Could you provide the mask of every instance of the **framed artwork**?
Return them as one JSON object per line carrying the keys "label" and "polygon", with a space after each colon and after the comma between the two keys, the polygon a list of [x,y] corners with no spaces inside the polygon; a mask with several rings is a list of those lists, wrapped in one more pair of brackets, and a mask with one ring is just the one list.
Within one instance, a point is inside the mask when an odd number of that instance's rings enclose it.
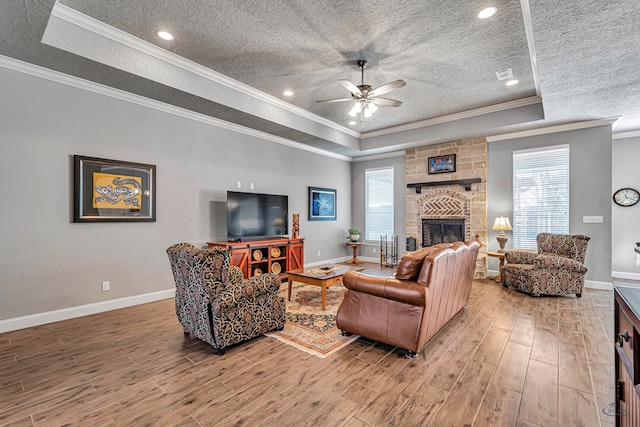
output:
{"label": "framed artwork", "polygon": [[155,198],[156,176],[156,166],[145,164],[96,158],[74,155],[74,222],[156,222],[156,202]]}
{"label": "framed artwork", "polygon": [[336,214],[337,209],[336,204],[336,190],[324,188],[308,187],[309,195],[308,193],[309,207],[309,221],[332,220],[336,220],[337,215]]}
{"label": "framed artwork", "polygon": [[445,173],[456,172],[456,154],[448,154],[446,155],[436,156],[432,157],[428,157],[428,173],[430,174]]}

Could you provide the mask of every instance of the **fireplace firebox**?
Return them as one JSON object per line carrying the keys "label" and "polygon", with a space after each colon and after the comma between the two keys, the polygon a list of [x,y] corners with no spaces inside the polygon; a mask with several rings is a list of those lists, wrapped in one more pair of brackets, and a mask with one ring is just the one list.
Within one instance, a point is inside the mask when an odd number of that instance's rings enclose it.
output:
{"label": "fireplace firebox", "polygon": [[465,219],[422,219],[422,239],[421,246],[426,247],[441,243],[448,243],[465,240]]}

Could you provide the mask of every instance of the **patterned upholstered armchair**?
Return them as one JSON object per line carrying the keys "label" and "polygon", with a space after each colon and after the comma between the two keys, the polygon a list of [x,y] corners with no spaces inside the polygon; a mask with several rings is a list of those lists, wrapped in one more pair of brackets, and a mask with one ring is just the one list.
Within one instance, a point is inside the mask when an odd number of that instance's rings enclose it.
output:
{"label": "patterned upholstered armchair", "polygon": [[284,298],[278,295],[281,279],[276,275],[269,273],[245,279],[240,269],[230,265],[230,256],[227,250],[220,248],[200,249],[188,243],[182,243],[171,246],[167,249],[176,285],[175,301],[177,317],[182,325],[185,334],[190,334],[212,345],[219,354],[223,354],[228,346],[248,340],[273,330],[280,330],[284,327],[286,308]]}
{"label": "patterned upholstered armchair", "polygon": [[505,252],[505,259],[507,264],[503,266],[501,273],[503,286],[510,287],[529,293],[533,296],[548,295],[559,295],[576,294],[577,297],[581,297],[587,268],[584,264],[589,237],[582,235],[568,235],[545,233],[540,233],[537,237],[538,251],[518,250],[513,250]]}

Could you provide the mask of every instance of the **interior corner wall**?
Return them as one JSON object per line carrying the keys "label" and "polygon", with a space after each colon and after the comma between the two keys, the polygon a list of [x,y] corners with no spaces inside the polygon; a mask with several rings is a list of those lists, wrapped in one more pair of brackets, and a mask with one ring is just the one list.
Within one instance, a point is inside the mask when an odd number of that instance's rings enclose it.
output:
{"label": "interior corner wall", "polygon": [[[398,259],[406,250],[406,214],[405,210],[406,174],[405,155],[380,159],[352,162],[352,209],[353,215],[351,228],[365,230],[365,170],[374,169],[394,167],[394,227],[395,233],[398,237]],[[365,241],[365,246],[359,251],[359,258],[375,262],[379,259],[380,241]],[[351,248],[345,246],[345,251],[352,255]]]}
{"label": "interior corner wall", "polygon": [[[126,101],[0,67],[0,178],[3,183],[3,201],[0,206],[0,321],[172,289],[175,285],[165,249],[178,241],[202,245],[211,240],[226,238],[226,190],[237,190],[236,183],[241,181],[242,191],[289,195],[289,222],[293,213],[300,213],[300,235],[305,238],[305,263],[344,257],[344,234],[351,225],[351,165],[349,161],[336,159]],[[73,187],[73,154],[157,165],[157,221],[152,223],[72,223]],[[337,221],[308,222],[307,186],[335,188],[337,192]],[[101,281],[110,281],[110,292],[101,292]]]}
{"label": "interior corner wall", "polygon": [[[636,246],[636,242],[640,242],[640,203],[630,207],[622,207],[612,204],[612,276],[640,280],[640,256],[633,251]],[[640,136],[632,138],[619,139],[613,140],[613,152],[612,161],[613,169],[611,194],[621,188],[629,187],[640,191],[640,169],[637,164],[640,157]]]}
{"label": "interior corner wall", "polygon": [[[512,217],[513,206],[512,181],[512,155],[515,150],[530,149],[566,144],[570,145],[570,210],[569,232],[573,234],[583,234],[591,237],[588,247],[586,261],[588,269],[586,280],[611,283],[611,239],[612,207],[611,194],[612,172],[612,134],[611,125],[490,142],[489,147],[488,193],[488,216],[490,220],[501,215]],[[603,216],[603,223],[583,223],[583,216]],[[497,248],[497,232],[489,230],[489,249]],[[489,269],[498,270],[497,260],[490,259]],[[511,250],[512,238],[508,231],[509,240],[506,247]]]}

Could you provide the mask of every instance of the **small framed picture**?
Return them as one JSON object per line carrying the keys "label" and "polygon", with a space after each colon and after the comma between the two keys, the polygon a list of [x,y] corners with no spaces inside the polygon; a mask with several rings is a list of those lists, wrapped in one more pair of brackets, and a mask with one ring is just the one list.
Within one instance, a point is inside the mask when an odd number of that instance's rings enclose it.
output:
{"label": "small framed picture", "polygon": [[336,206],[336,189],[309,187],[309,192],[308,196],[309,202],[309,221],[336,220],[337,215],[336,214],[337,207]]}
{"label": "small framed picture", "polygon": [[446,155],[436,156],[428,158],[428,173],[430,174],[447,173],[456,172],[456,154],[448,154]]}
{"label": "small framed picture", "polygon": [[88,157],[74,155],[74,222],[156,222],[155,198],[156,166],[152,165],[129,162]]}

